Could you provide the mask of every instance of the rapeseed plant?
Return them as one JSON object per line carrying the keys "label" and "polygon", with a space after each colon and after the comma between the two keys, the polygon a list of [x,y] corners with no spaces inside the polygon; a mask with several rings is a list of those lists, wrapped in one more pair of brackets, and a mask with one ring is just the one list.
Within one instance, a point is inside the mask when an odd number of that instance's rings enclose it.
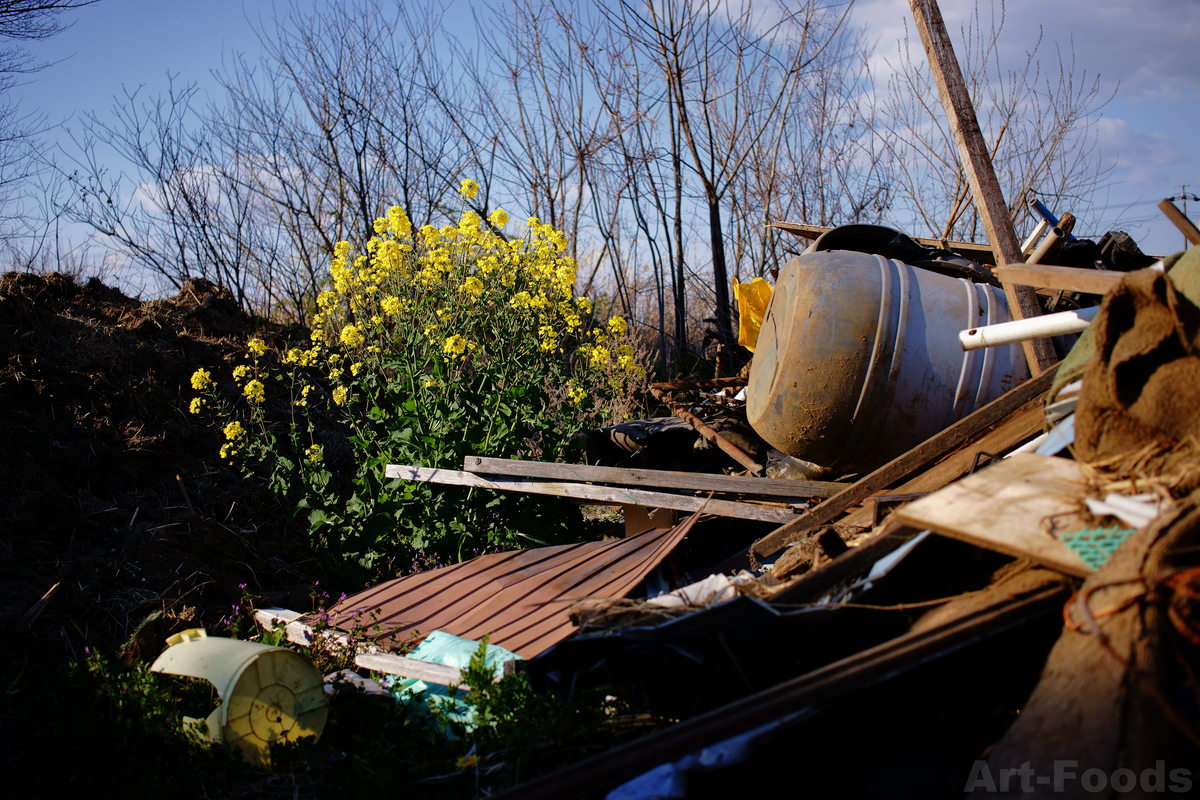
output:
{"label": "rapeseed plant", "polygon": [[[578,460],[587,429],[616,421],[609,412],[615,405],[624,408],[646,381],[646,368],[624,318],[592,322],[592,301],[575,295],[576,268],[563,233],[531,216],[520,236],[504,238],[509,215],[499,208],[489,213],[486,226],[474,212],[462,211],[458,224],[414,229],[403,209],[395,206],[373,224],[375,234],[358,253],[347,241],[335,245],[326,288],[316,296],[309,346],[290,349],[268,366],[265,343],[256,338],[249,347],[252,361],[233,370],[242,405],[220,405],[211,376],[201,369],[191,381],[203,398],[197,412],[211,403],[221,419],[239,415],[250,424],[232,436],[227,426],[222,456],[271,476],[272,484],[296,496],[320,542],[369,568],[381,559],[405,560],[420,549],[456,556],[467,547],[510,548],[562,538],[562,525],[532,507],[541,501],[510,495],[500,502],[488,493],[384,480],[383,467],[390,462],[460,470],[466,455]],[[319,412],[340,419],[354,452],[353,477],[331,475],[328,442],[320,442],[311,418]],[[288,386],[290,420],[265,419],[267,386]],[[479,186],[468,178],[459,191],[465,201],[476,196]],[[287,376],[281,385],[266,380],[269,369]]]}

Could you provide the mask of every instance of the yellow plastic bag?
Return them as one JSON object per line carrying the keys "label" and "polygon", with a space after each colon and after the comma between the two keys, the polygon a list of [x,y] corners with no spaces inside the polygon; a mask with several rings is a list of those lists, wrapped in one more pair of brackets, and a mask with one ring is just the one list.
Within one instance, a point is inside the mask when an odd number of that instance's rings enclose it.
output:
{"label": "yellow plastic bag", "polygon": [[739,283],[735,277],[732,282],[735,297],[739,307],[739,324],[738,343],[753,353],[769,301],[774,288],[762,277],[757,277],[748,283]]}

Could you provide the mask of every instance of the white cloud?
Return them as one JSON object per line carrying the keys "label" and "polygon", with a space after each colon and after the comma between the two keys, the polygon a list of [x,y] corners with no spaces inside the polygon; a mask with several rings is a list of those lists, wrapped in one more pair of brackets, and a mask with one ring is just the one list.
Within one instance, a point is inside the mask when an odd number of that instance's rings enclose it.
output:
{"label": "white cloud", "polygon": [[1121,181],[1130,187],[1143,187],[1149,190],[1160,191],[1163,186],[1173,183],[1179,171],[1178,167],[1189,159],[1185,149],[1163,133],[1138,131],[1125,120],[1118,118],[1098,120],[1095,128],[1098,144],[1107,161],[1116,167]]}

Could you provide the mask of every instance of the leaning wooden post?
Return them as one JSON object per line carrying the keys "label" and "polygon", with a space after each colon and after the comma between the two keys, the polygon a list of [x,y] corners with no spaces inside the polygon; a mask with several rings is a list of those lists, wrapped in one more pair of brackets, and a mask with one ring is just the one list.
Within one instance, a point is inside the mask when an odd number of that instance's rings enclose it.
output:
{"label": "leaning wooden post", "polygon": [[[908,0],[947,114],[976,208],[993,251],[997,265],[1024,263],[1020,246],[973,107],[936,0]],[[1003,284],[1011,315],[1017,320],[1040,315],[1042,311],[1032,287]],[[1036,376],[1053,365],[1057,360],[1049,339],[1025,341],[1023,347],[1032,375]]]}

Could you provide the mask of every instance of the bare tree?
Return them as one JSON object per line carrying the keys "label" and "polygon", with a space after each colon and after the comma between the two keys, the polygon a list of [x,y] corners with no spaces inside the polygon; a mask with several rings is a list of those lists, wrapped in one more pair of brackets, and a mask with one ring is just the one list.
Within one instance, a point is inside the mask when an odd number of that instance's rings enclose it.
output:
{"label": "bare tree", "polygon": [[58,222],[50,197],[60,193],[60,187],[52,184],[53,171],[48,168],[42,137],[50,125],[43,115],[23,113],[10,93],[21,79],[47,66],[29,53],[21,43],[47,39],[71,27],[63,23],[62,12],[93,4],[97,0],[0,0],[0,99],[0,224],[0,234],[10,266],[29,267],[42,256]]}
{"label": "bare tree", "polygon": [[[1108,100],[1100,95],[1098,78],[1076,73],[1072,59],[1059,56],[1057,71],[1044,72],[1038,59],[1041,37],[1015,68],[1001,60],[998,43],[1004,24],[1004,4],[1000,2],[985,25],[978,4],[968,24],[960,31],[965,45],[959,50],[964,76],[983,131],[992,148],[992,160],[1014,220],[1029,190],[1037,191],[1052,206],[1081,213],[1104,174],[1090,126]],[[875,130],[892,157],[897,205],[925,228],[921,232],[937,238],[974,240],[982,233],[953,139],[921,48],[911,53],[908,35],[898,43],[898,53],[883,101],[883,112]]]}

